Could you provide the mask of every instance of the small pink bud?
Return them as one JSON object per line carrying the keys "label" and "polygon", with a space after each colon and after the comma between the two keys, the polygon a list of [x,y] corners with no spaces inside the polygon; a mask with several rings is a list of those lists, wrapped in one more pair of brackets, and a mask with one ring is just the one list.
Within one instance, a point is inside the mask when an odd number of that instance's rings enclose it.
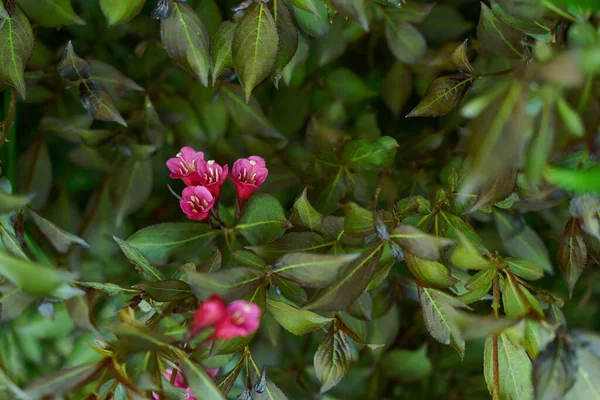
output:
{"label": "small pink bud", "polygon": [[202,303],[195,313],[190,331],[194,334],[207,327],[212,326],[227,316],[227,309],[222,299],[216,295],[212,295]]}
{"label": "small pink bud", "polygon": [[180,203],[181,208],[188,218],[194,220],[203,220],[207,218],[213,205],[214,205],[215,199],[208,189],[202,186],[188,186],[183,191]]}
{"label": "small pink bud", "polygon": [[166,164],[171,173],[169,178],[182,179],[185,184],[189,186],[192,185],[198,185],[201,183],[198,175],[196,171],[196,164],[197,160],[204,160],[204,152],[196,152],[192,147],[187,146],[182,148],[175,158],[170,158]]}
{"label": "small pink bud", "polygon": [[257,156],[252,156],[248,158],[237,159],[234,164],[230,175],[236,186],[236,190],[240,201],[240,205],[243,205],[247,199],[251,196],[254,191],[260,188],[260,185],[264,182],[267,177],[268,173],[264,159]]}
{"label": "small pink bud", "polygon": [[216,324],[214,333],[212,339],[230,339],[236,337],[245,337],[255,332],[258,328],[260,324],[260,320],[261,310],[256,304],[241,300],[235,300],[227,306],[227,318],[223,318]]}
{"label": "small pink bud", "polygon": [[212,368],[214,369],[209,368],[205,368],[205,370],[208,374],[213,380],[215,379],[219,371],[219,368]]}
{"label": "small pink bud", "polygon": [[207,161],[203,159],[196,159],[196,170],[201,184],[208,189],[215,198],[218,199],[221,191],[221,187],[228,175],[228,164],[222,167],[213,160]]}

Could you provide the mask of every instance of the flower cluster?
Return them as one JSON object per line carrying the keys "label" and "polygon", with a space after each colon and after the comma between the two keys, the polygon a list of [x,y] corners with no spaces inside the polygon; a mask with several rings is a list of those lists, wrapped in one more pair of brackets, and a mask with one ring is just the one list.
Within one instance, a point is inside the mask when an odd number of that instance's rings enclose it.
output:
{"label": "flower cluster", "polygon": [[256,304],[242,300],[236,300],[226,305],[218,295],[213,295],[206,299],[201,305],[195,313],[192,324],[186,337],[190,338],[195,336],[202,330],[210,327],[214,327],[214,332],[210,338],[210,340],[222,339],[221,340],[247,336],[255,332],[259,328],[261,311]]}
{"label": "flower cluster", "polygon": [[238,198],[238,204],[240,209],[253,192],[260,188],[261,184],[266,180],[268,173],[264,159],[257,156],[239,159],[234,163],[230,175],[228,165],[222,167],[213,160],[204,160],[204,152],[197,152],[192,148],[186,145],[175,157],[168,160],[166,164],[170,171],[170,178],[181,179],[187,186],[183,191],[180,206],[188,218],[195,220],[203,220],[207,219],[214,204],[218,202],[223,184],[228,176],[235,182]]}

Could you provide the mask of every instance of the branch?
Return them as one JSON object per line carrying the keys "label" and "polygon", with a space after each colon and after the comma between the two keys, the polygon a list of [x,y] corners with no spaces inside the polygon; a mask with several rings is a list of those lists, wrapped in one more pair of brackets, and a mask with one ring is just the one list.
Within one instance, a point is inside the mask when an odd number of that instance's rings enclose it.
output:
{"label": "branch", "polygon": [[8,113],[6,120],[0,122],[0,129],[1,127],[0,136],[0,149],[5,142],[7,138],[15,117],[16,109],[16,91],[14,88],[10,88],[10,99]]}

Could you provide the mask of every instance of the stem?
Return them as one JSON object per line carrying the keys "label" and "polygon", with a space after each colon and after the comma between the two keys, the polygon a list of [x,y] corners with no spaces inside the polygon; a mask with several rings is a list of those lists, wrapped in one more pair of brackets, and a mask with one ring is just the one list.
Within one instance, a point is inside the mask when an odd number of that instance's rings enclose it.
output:
{"label": "stem", "polygon": [[516,70],[517,67],[512,67],[507,69],[495,72],[489,73],[481,74],[478,76],[484,78],[489,77],[496,77],[506,75]]}
{"label": "stem", "polygon": [[13,185],[16,185],[16,130],[15,126],[16,118],[16,105],[17,99],[15,89],[12,89],[5,91],[3,102],[4,115],[6,115],[6,120],[0,122],[0,149],[8,139],[8,144],[4,151],[5,155],[5,170],[4,174]]}
{"label": "stem", "polygon": [[499,278],[498,274],[496,274],[493,279],[493,306],[494,314],[495,318],[499,318],[500,295],[499,286]]}
{"label": "stem", "polygon": [[593,83],[593,79],[591,75],[587,77],[584,88],[577,106],[577,112],[580,114],[584,111],[587,105],[591,92]]}
{"label": "stem", "polygon": [[4,106],[6,114],[6,118],[0,125],[2,129],[0,132],[0,149],[7,138],[13,124],[15,118],[16,110],[16,89],[12,88],[6,92],[4,97],[4,101],[6,101],[8,96],[8,103]]}
{"label": "stem", "polygon": [[[492,337],[493,365],[493,400],[500,400],[500,385],[499,368],[498,345],[498,334],[494,334]],[[493,306],[495,318],[499,318],[499,312],[498,312],[500,300],[499,277],[497,272],[493,279]]]}

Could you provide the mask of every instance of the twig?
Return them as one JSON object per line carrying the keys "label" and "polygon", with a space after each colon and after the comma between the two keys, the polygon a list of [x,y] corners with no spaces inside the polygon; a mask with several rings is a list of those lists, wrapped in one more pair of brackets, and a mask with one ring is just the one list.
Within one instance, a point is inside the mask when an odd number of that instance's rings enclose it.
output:
{"label": "twig", "polygon": [[6,119],[0,123],[0,129],[1,127],[0,136],[0,149],[5,142],[7,138],[15,117],[16,111],[16,91],[13,87],[10,90],[10,100],[8,109],[8,113]]}

